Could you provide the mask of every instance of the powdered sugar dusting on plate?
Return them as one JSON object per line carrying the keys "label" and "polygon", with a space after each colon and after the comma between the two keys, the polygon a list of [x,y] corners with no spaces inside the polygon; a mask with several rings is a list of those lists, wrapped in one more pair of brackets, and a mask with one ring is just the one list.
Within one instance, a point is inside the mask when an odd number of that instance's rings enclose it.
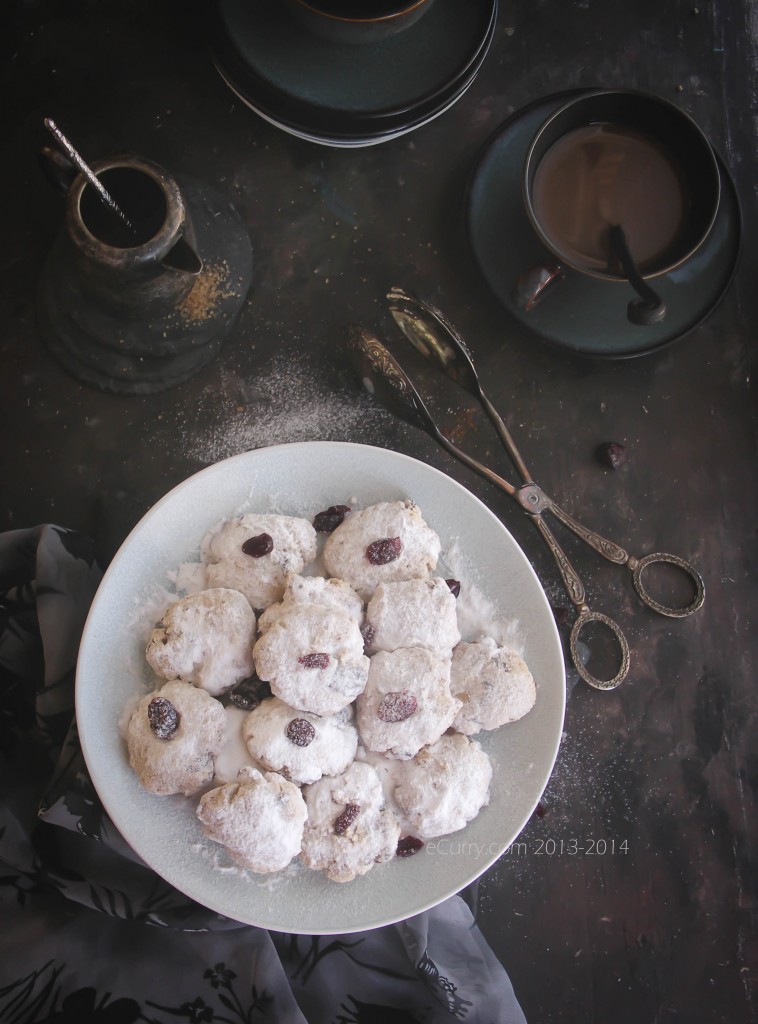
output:
{"label": "powdered sugar dusting on plate", "polygon": [[439,565],[437,570],[440,575],[452,576],[461,582],[461,591],[456,604],[458,627],[463,641],[470,642],[484,636],[491,636],[499,645],[509,647],[519,654],[523,653],[524,642],[521,628],[517,620],[505,618],[494,603],[472,581],[473,571],[464,554],[457,538],[453,538],[442,551],[443,564]]}
{"label": "powdered sugar dusting on plate", "polygon": [[225,710],[225,736],[224,745],[216,758],[214,776],[214,782],[220,784],[233,782],[237,780],[240,769],[247,766],[260,767],[250,755],[245,744],[242,733],[242,725],[249,712],[229,705]]}
{"label": "powdered sugar dusting on plate", "polygon": [[192,595],[207,589],[206,572],[204,564],[197,562],[184,562],[176,570],[167,572],[168,579],[173,585],[176,591],[175,600],[177,595],[186,596]]}
{"label": "powdered sugar dusting on plate", "polygon": [[199,857],[208,862],[214,872],[233,876],[241,881],[250,883],[257,889],[262,889],[274,892],[288,885],[298,875],[307,873],[310,869],[306,868],[298,858],[293,859],[284,869],[266,874],[250,872],[233,861],[227,850],[223,847],[214,843],[198,843],[190,844],[191,848]]}

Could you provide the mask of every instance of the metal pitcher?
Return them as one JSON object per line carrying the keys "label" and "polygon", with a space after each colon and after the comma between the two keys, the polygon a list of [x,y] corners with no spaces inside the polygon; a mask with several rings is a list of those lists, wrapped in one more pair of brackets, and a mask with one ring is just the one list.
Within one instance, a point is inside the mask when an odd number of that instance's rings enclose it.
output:
{"label": "metal pitcher", "polygon": [[252,257],[249,236],[232,205],[208,186],[174,177],[154,162],[131,155],[93,161],[92,170],[129,216],[129,224],[115,216],[86,178],[58,155],[42,151],[47,177],[66,192],[65,220],[44,266],[38,300],[38,318],[49,349],[77,379],[107,391],[144,394],[164,390],[188,379],[214,357],[246,297],[252,276]]}

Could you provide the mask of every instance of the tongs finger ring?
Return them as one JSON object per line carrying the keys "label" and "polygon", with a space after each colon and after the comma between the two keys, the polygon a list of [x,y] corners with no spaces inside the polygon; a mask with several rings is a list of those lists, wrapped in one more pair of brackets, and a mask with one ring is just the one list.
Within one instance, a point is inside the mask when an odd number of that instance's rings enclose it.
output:
{"label": "tongs finger ring", "polygon": [[[676,555],[659,552],[650,554],[638,559],[630,557],[627,563],[632,572],[633,585],[642,602],[659,614],[673,618],[683,618],[698,610],[704,604],[705,592],[703,579],[694,567],[687,561]],[[656,564],[669,564],[679,569],[688,577],[694,588],[694,597],[685,607],[673,607],[662,604],[648,592],[643,583],[643,573],[650,566]]]}
{"label": "tongs finger ring", "polygon": [[[610,690],[615,688],[624,680],[628,673],[630,665],[630,651],[627,640],[620,628],[614,621],[604,614],[590,611],[588,607],[584,606],[579,609],[579,614],[572,628],[569,641],[570,651],[573,663],[579,675],[588,685],[601,690]],[[592,675],[585,664],[579,646],[579,638],[583,629],[592,622],[600,623],[609,629],[614,636],[621,652],[621,663],[616,674],[608,680],[602,680]]]}

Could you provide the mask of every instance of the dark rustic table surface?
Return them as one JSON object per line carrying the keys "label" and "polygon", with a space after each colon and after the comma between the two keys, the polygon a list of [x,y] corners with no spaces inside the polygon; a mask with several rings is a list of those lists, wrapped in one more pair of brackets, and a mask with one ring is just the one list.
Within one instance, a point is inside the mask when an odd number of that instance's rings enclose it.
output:
{"label": "dark rustic table surface", "polygon": [[[2,523],[9,530],[51,521],[92,536],[103,567],[144,512],[176,483],[213,462],[255,447],[300,440],[352,441],[395,449],[439,467],[488,503],[521,544],[556,608],[567,603],[549,554],[516,506],[443,452],[425,433],[388,416],[361,391],[343,356],[345,324],[355,320],[384,333],[392,328],[382,296],[397,283],[439,304],[458,325],[537,478],[562,504],[632,551],[671,550],[693,560],[705,577],[706,605],[691,619],[666,620],[641,607],[623,574],[569,539],[565,547],[586,579],[592,603],[624,623],[634,651],[629,679],[612,693],[596,692],[570,676],[565,729],[552,779],[517,845],[482,877],[478,889],[477,922],[509,973],[529,1022],[740,1022],[758,1019],[756,756],[756,475],[755,342],[758,317],[756,218],[758,80],[758,9],[752,0],[635,0],[533,0],[502,3],[492,47],[474,84],[450,110],[414,132],[373,147],[342,151],[295,138],[258,117],[231,93],[208,59],[203,3],[35,2],[7,4],[2,38],[4,83],[0,297]],[[743,207],[745,234],[737,274],[723,301],[701,325],[671,346],[633,359],[606,361],[571,355],[534,337],[511,317],[488,288],[469,253],[462,212],[466,183],[483,144],[513,112],[549,93],[594,86],[637,88],[666,98],[694,116],[731,172]],[[89,159],[130,151],[213,185],[233,202],[250,232],[254,256],[253,285],[235,327],[214,362],[185,384],[154,396],[116,396],[82,385],[43,346],[35,316],[35,291],[42,263],[63,220],[63,203],[41,175],[35,154],[49,141],[41,121],[53,116]],[[499,456],[483,421],[465,398],[448,413],[473,453],[491,461]],[[624,444],[628,458],[617,471],[601,465],[595,449],[609,440]]]}

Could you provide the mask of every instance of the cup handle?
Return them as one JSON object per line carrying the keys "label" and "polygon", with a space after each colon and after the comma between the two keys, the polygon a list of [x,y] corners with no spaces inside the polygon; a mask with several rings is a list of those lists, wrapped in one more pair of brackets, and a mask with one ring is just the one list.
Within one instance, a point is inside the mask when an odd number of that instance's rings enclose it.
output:
{"label": "cup handle", "polygon": [[514,285],[511,297],[515,304],[524,312],[529,312],[543,299],[547,291],[552,289],[557,283],[565,277],[565,271],[559,263],[553,262],[545,262],[536,264],[519,276]]}

